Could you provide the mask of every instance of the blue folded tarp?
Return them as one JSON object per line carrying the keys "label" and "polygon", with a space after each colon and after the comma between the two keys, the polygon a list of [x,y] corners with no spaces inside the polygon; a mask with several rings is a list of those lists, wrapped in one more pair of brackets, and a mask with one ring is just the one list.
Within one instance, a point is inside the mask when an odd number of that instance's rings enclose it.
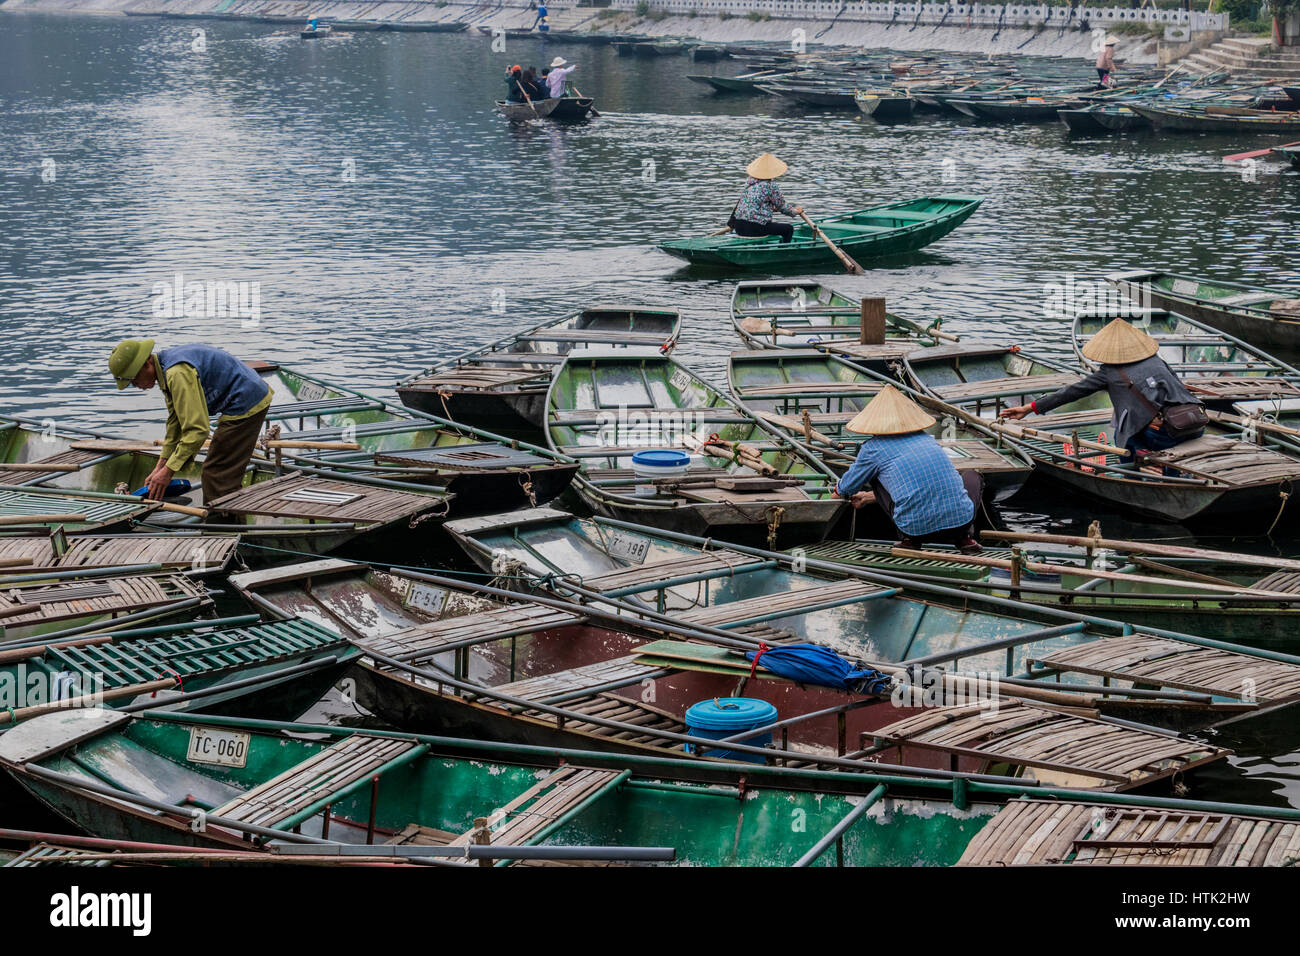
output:
{"label": "blue folded tarp", "polygon": [[[807,643],[768,648],[762,651],[759,663],[774,674],[802,684],[811,684],[860,693],[881,694],[889,691],[891,676],[873,669],[859,669],[832,650],[823,646]],[[752,661],[759,652],[746,652],[746,658]]]}

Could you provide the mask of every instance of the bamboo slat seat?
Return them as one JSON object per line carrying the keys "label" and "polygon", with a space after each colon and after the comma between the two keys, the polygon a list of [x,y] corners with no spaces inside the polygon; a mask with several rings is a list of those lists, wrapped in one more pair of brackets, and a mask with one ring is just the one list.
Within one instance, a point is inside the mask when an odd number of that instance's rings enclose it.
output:
{"label": "bamboo slat seat", "polygon": [[[542,836],[544,830],[557,821],[568,811],[610,789],[622,775],[619,771],[565,766],[554,771],[487,817],[489,827],[494,827],[491,834],[492,842],[515,846],[528,845]],[[463,846],[473,842],[474,834],[472,829],[455,838],[450,845]]]}
{"label": "bamboo slat seat", "polygon": [[725,548],[694,553],[690,553],[662,560],[626,567],[583,579],[583,587],[604,592],[642,587],[646,590],[652,590],[666,580],[694,575],[711,574],[719,571],[730,572],[755,563],[757,559]]}
{"label": "bamboo slat seat", "polygon": [[209,503],[208,507],[238,514],[321,519],[321,520],[387,523],[440,506],[444,500],[438,497],[367,484],[325,480],[309,476],[291,474],[253,484]]}
{"label": "bamboo slat seat", "polygon": [[661,672],[661,668],[639,663],[634,654],[494,686],[493,690],[506,695],[539,702],[546,702],[550,698],[589,688],[620,683],[636,683],[645,677]]}
{"label": "bamboo slat seat", "polygon": [[1079,380],[1084,376],[1080,373],[1054,373],[1050,374],[1027,376],[1014,376],[964,382],[933,387],[933,392],[946,401],[960,401],[981,398],[1049,393]]}
{"label": "bamboo slat seat", "polygon": [[726,628],[754,619],[753,623],[810,612],[819,609],[869,598],[886,590],[878,585],[856,580],[846,580],[825,585],[762,595],[752,598],[674,612],[674,617],[682,623]]}
{"label": "bamboo slat seat", "polygon": [[[37,479],[51,477],[68,471],[70,467],[79,468],[89,463],[106,457],[106,452],[87,449],[70,448],[59,453],[24,463],[24,467],[17,468],[0,463],[0,484],[20,484]],[[66,467],[53,467],[46,471],[39,470],[42,465]]]}
{"label": "bamboo slat seat", "polygon": [[394,633],[360,639],[355,642],[365,650],[411,662],[429,659],[447,645],[468,639],[481,638],[484,642],[520,634],[529,634],[580,623],[586,619],[581,616],[540,605],[511,605],[504,607],[450,617],[404,629]]}

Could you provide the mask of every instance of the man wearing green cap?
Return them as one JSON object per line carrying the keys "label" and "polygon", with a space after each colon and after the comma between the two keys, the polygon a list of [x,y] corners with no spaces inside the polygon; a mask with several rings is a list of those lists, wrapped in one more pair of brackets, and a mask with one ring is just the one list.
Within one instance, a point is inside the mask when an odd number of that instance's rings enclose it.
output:
{"label": "man wearing green cap", "polygon": [[207,345],[183,345],[153,353],[154,340],[126,340],[117,345],[108,361],[119,391],[132,384],[145,391],[158,384],[163,394],[169,414],[159,464],[147,478],[148,498],[162,499],[173,475],[191,462],[208,438],[212,415],[221,416],[202,465],[201,480],[205,502],[209,503],[240,488],[273,396],[270,387],[243,362],[224,351]]}

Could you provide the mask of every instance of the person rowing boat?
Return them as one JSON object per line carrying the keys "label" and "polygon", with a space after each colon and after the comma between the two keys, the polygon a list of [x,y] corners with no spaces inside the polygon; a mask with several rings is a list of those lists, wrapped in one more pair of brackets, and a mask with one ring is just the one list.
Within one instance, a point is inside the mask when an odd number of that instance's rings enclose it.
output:
{"label": "person rowing boat", "polygon": [[1006,408],[1003,413],[1005,417],[1019,420],[1030,414],[1044,414],[1104,389],[1108,394],[1113,408],[1112,426],[1115,445],[1127,449],[1122,466],[1132,467],[1140,455],[1167,449],[1201,436],[1208,420],[1201,405],[1158,354],[1160,346],[1156,339],[1121,318],[1115,318],[1090,339],[1081,349],[1083,356],[1099,364],[1099,368],[1081,380],[1025,405]]}
{"label": "person rowing boat", "polygon": [[736,235],[746,237],[779,236],[781,244],[790,242],[794,231],[793,224],[773,222],[773,212],[780,212],[793,217],[801,216],[804,208],[788,204],[774,180],[788,172],[788,166],[771,153],[763,153],[746,167],[748,177],[742,196],[734,208],[728,224]]}
{"label": "person rowing boat", "polygon": [[851,432],[872,436],[862,443],[855,461],[839,481],[833,494],[849,499],[854,508],[861,508],[871,501],[864,487],[870,484],[877,502],[894,524],[900,538],[900,548],[916,549],[927,540],[952,544],[968,555],[982,551],[974,536],[975,510],[983,495],[983,477],[975,470],[959,473],[938,441],[924,431],[936,421],[895,387],[887,385],[844,427]]}

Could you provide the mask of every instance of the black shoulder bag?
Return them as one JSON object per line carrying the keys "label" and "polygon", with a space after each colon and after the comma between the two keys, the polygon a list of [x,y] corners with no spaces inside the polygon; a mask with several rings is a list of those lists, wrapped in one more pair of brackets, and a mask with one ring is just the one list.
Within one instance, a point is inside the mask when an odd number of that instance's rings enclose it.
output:
{"label": "black shoulder bag", "polygon": [[1172,438],[1179,439],[1187,437],[1205,428],[1209,423],[1209,419],[1202,405],[1198,403],[1178,403],[1166,405],[1163,409],[1158,409],[1134,384],[1122,369],[1116,368],[1117,372],[1129,388],[1153,414],[1153,421],[1159,419],[1162,430]]}

